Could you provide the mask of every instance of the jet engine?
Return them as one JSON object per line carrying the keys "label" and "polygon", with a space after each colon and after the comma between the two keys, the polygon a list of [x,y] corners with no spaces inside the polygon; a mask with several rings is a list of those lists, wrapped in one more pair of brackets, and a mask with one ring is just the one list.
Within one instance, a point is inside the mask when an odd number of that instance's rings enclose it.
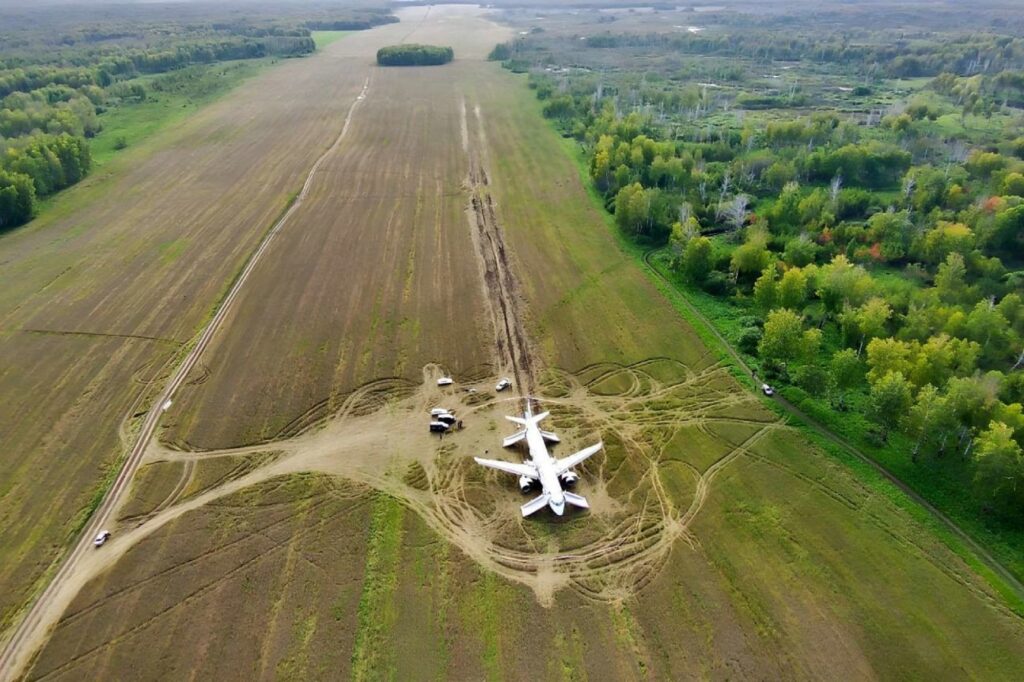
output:
{"label": "jet engine", "polygon": [[530,477],[526,476],[520,476],[519,481],[519,485],[521,492],[526,493],[532,489],[533,485],[533,481]]}
{"label": "jet engine", "polygon": [[561,475],[560,478],[562,485],[569,487],[573,486],[579,481],[579,476],[574,472],[570,470]]}

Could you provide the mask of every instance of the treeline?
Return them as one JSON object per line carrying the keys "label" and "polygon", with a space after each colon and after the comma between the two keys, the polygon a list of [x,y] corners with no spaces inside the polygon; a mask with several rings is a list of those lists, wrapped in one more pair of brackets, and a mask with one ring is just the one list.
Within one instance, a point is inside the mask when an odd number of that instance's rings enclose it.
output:
{"label": "treeline", "polygon": [[792,61],[807,60],[844,65],[859,65],[866,71],[872,71],[892,77],[911,77],[934,76],[947,72],[965,75],[1024,69],[1024,39],[984,34],[948,36],[932,41],[925,41],[896,38],[890,41],[871,42],[851,39],[844,34],[794,35],[780,39],[778,32],[744,30],[724,33],[675,34],[671,33],[621,34],[606,33],[584,37],[583,44],[591,48],[644,48],[684,54],[742,57],[763,61]]}
{"label": "treeline", "polygon": [[[1022,525],[1024,519],[1024,138],[1012,136],[986,148],[968,149],[955,139],[922,141],[917,131],[939,116],[934,106],[918,99],[869,128],[837,113],[818,113],[725,130],[660,122],[649,114],[621,111],[615,82],[563,70],[557,80],[548,73],[532,73],[529,82],[543,104],[543,112],[567,135],[575,136],[587,151],[590,176],[623,233],[645,245],[670,244],[673,267],[682,279],[740,310],[739,321],[728,332],[741,351],[752,357],[764,376],[827,421],[837,410],[849,416],[833,424],[860,423],[876,445],[899,448],[912,464],[967,481],[957,494],[968,495],[981,510]],[[996,87],[1015,92],[1019,82],[1011,71],[982,77],[940,76],[931,86],[962,106],[959,96],[972,88],[990,98]],[[495,56],[515,58],[512,48]]]}
{"label": "treeline", "polygon": [[401,44],[403,45],[386,46],[379,49],[377,53],[377,64],[384,66],[406,66],[429,65],[440,65],[450,62],[454,56],[452,47],[415,44]]}
{"label": "treeline", "polygon": [[38,135],[16,141],[5,149],[0,150],[4,154],[0,158],[0,230],[22,224],[32,218],[37,208],[37,197],[46,196],[76,183],[87,174],[91,166],[91,158],[88,144],[84,138],[63,133],[58,135]]}
{"label": "treeline", "polygon": [[306,27],[311,30],[324,31],[352,31],[367,30],[374,27],[391,23],[397,23],[399,20],[396,16],[388,14],[378,14],[362,19],[330,20],[312,21],[305,23]]}
{"label": "treeline", "polygon": [[126,50],[116,55],[77,55],[78,61],[92,56],[96,61],[89,65],[60,66],[46,65],[11,68],[0,73],[0,230],[24,224],[35,214],[38,200],[76,183],[89,172],[91,162],[87,140],[102,128],[98,115],[108,103],[143,101],[147,95],[142,84],[122,82],[144,74],[180,71],[191,65],[207,64],[225,60],[258,58],[273,55],[288,56],[312,52],[316,47],[306,31],[304,36],[268,35],[264,37],[188,42],[166,48]]}
{"label": "treeline", "polygon": [[130,50],[111,56],[102,57],[94,65],[69,67],[47,66],[23,67],[0,70],[0,98],[15,92],[30,92],[49,86],[65,86],[75,89],[91,86],[106,87],[115,81],[131,78],[144,74],[162,73],[191,65],[243,59],[254,59],[272,56],[295,56],[312,53],[316,47],[310,35],[300,36],[270,36],[260,39],[240,38],[231,40],[192,42],[164,49]]}

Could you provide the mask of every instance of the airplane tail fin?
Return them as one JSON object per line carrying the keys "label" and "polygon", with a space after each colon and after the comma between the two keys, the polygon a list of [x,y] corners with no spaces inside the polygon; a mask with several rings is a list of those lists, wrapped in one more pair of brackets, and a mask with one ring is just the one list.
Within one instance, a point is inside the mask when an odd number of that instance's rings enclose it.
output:
{"label": "airplane tail fin", "polygon": [[566,502],[580,508],[589,509],[589,504],[585,497],[567,491],[563,493]]}
{"label": "airplane tail fin", "polygon": [[551,497],[547,492],[520,506],[523,518],[529,516],[547,506],[550,498]]}

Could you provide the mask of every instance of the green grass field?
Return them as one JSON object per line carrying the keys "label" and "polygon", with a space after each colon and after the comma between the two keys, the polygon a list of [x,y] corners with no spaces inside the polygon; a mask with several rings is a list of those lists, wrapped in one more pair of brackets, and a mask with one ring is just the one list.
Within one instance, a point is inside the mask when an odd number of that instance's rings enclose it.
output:
{"label": "green grass field", "polygon": [[241,60],[189,67],[168,75],[145,76],[126,83],[140,83],[148,89],[145,101],[121,104],[108,109],[99,116],[103,129],[90,141],[94,164],[98,167],[104,166],[120,151],[132,147],[165,127],[188,117],[204,106],[222,96],[247,79],[256,75],[277,60],[268,58],[256,60]]}
{"label": "green grass field", "polygon": [[318,50],[324,49],[331,44],[353,32],[351,31],[312,31],[312,37]]}

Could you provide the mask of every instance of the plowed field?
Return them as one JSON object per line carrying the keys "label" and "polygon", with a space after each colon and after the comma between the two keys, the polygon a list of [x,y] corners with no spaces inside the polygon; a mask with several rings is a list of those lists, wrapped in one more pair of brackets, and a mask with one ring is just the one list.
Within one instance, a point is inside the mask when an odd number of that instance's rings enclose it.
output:
{"label": "plowed field", "polygon": [[[436,6],[402,10],[403,22],[334,42],[319,62],[343,70],[369,69],[369,85],[348,134],[313,177],[308,197],[258,266],[221,330],[169,413],[162,442],[151,441],[111,542],[84,560],[73,579],[83,585],[31,666],[29,678],[424,679],[942,678],[1019,679],[1024,658],[1024,621],[885,483],[809,445],[728,373],[622,248],[581,185],[578,169],[521,79],[481,59],[505,33],[474,8]],[[494,380],[514,373],[517,391],[529,392],[563,439],[556,457],[601,438],[606,449],[582,466],[580,490],[592,502],[590,513],[520,518],[517,481],[473,464],[472,456],[496,450],[521,397],[492,391]],[[377,46],[404,39],[454,45],[457,60],[442,68],[389,70],[367,67]],[[456,410],[466,428],[438,440],[426,433],[426,410],[439,404]],[[442,371],[456,375],[457,387],[437,387]]]}
{"label": "plowed field", "polygon": [[167,375],[170,364],[199,328],[244,261],[302,183],[311,164],[337,136],[346,113],[363,85],[367,69],[338,67],[321,56],[283,63],[139,149],[63,195],[54,209],[28,227],[0,237],[0,469],[4,470],[0,515],[0,629],[6,628],[37,582],[61,554],[78,519],[123,448],[118,431],[132,426],[121,421],[138,409],[146,389]]}

